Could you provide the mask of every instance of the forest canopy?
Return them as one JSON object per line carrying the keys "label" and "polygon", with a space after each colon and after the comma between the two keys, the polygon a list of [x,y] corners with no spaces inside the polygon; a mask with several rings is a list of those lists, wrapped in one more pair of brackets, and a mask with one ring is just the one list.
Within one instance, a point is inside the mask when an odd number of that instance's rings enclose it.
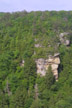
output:
{"label": "forest canopy", "polygon": [[[0,108],[72,108],[72,11],[50,11],[52,12],[46,11],[35,11],[37,12],[31,11],[33,12],[21,11],[23,12],[7,13],[0,13]],[[46,59],[50,55],[54,55],[54,53],[58,53],[59,52],[60,54],[60,58],[61,62],[59,68],[59,77],[58,82],[55,81],[52,72],[51,67],[48,69],[45,77],[40,77],[40,75],[37,75],[37,69],[35,61],[35,59],[42,58]],[[60,33],[65,33],[65,32],[69,33],[66,38],[70,40],[70,45],[68,46],[62,45],[64,44],[59,44],[60,42],[59,37]],[[35,91],[35,86],[37,87]]]}

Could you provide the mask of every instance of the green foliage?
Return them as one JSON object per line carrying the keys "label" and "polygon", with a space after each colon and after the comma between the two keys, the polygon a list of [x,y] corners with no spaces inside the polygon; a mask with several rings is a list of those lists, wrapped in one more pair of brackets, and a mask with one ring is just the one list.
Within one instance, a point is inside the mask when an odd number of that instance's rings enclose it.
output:
{"label": "green foliage", "polygon": [[30,108],[41,108],[41,103],[39,99],[38,99],[36,100],[32,103],[32,104]]}
{"label": "green foliage", "polygon": [[[25,10],[21,12],[9,13],[0,13],[0,108],[72,108],[72,11],[66,12],[67,11],[62,11],[58,12],[54,11],[48,12],[50,11],[40,12],[42,11],[33,12],[33,11],[29,13]],[[55,82],[55,80],[50,66],[48,70],[45,77],[42,77],[36,73],[37,69],[36,65],[35,60],[39,58],[48,58],[48,55],[55,55],[53,54],[58,52],[60,52],[60,57],[61,63],[58,70],[59,70],[59,77],[58,82]],[[70,45],[66,47],[65,45],[61,44],[60,43],[59,34],[64,32],[68,32],[69,34],[65,37],[70,40]],[[37,87],[38,97],[39,98],[35,99],[35,84],[39,85]],[[35,47],[35,43],[40,45],[39,47]]]}
{"label": "green foliage", "polygon": [[55,80],[54,76],[52,72],[51,66],[49,66],[48,71],[47,70],[45,79],[46,85],[46,86],[49,90],[53,84],[54,84]]}
{"label": "green foliage", "polygon": [[27,98],[27,91],[23,88],[18,88],[15,94],[12,98],[10,108],[24,108],[25,103]]}
{"label": "green foliage", "polygon": [[[36,78],[36,65],[34,60],[29,58],[28,58],[25,63],[24,70],[25,74],[24,72],[24,75],[28,80],[29,87],[32,88],[34,87]],[[26,73],[26,77],[25,75]]]}

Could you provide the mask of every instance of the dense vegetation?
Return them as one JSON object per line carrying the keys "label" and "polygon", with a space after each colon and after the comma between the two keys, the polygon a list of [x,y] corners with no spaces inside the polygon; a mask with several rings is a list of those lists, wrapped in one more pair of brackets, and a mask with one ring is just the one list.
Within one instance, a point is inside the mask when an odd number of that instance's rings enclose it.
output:
{"label": "dense vegetation", "polygon": [[[41,12],[42,11],[35,12],[31,12],[29,13],[25,11],[21,12],[11,13],[0,13],[0,108],[72,108],[72,35],[71,37],[72,31],[72,11],[67,12],[63,11],[58,12],[54,11],[48,12],[49,11]],[[59,79],[57,83],[52,75],[52,71],[50,66],[48,70],[45,77],[40,77],[36,72],[36,68],[35,59],[40,58],[48,58],[48,55],[56,53],[56,52],[60,52],[60,55],[61,63],[59,67]],[[71,34],[67,37],[70,39],[70,45],[71,46],[67,47],[64,45],[57,46],[59,42],[59,34],[63,32],[68,32]],[[37,95],[35,91],[35,87],[36,83],[38,86],[38,91],[37,89],[38,94]],[[35,44],[40,44],[41,47],[35,47]],[[21,66],[23,60],[25,61],[24,66]]]}

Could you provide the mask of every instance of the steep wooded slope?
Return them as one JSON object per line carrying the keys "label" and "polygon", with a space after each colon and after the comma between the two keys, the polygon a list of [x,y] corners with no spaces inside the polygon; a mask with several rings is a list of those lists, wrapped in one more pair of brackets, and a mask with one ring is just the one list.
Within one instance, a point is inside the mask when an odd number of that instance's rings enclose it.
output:
{"label": "steep wooded slope", "polygon": [[[25,11],[21,12],[18,12],[10,14],[11,13],[0,13],[0,108],[71,108],[72,106],[72,13],[71,11],[67,12],[63,11],[58,12],[54,11],[48,12],[49,11],[41,12],[42,11],[35,12],[31,12],[29,13]],[[49,66],[48,70],[47,68],[46,75],[42,77],[38,74],[37,73],[37,67],[35,61],[39,59],[44,59],[44,60],[48,59],[49,56],[54,56],[55,53],[60,53],[60,64],[58,69],[59,75],[58,82],[56,82],[52,72],[51,66]]]}

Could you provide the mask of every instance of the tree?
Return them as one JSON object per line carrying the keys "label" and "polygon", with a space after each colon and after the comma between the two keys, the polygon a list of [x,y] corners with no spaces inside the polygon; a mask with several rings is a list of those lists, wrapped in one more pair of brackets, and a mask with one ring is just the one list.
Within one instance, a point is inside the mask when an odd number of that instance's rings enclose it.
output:
{"label": "tree", "polygon": [[42,108],[41,105],[41,103],[39,99],[38,99],[34,101],[33,102],[30,108]]}
{"label": "tree", "polygon": [[19,87],[13,96],[11,100],[10,107],[11,108],[24,108],[25,102],[26,104],[27,94],[27,90],[25,88],[21,87],[20,88]]}
{"label": "tree", "polygon": [[6,97],[2,90],[0,90],[0,108],[9,108],[9,101],[7,95]]}
{"label": "tree", "polygon": [[32,85],[30,84],[34,85],[35,84],[36,74],[36,65],[34,60],[29,58],[28,58],[25,63],[24,67],[24,71],[28,80],[29,80],[29,85]]}
{"label": "tree", "polygon": [[46,73],[45,79],[46,83],[46,86],[49,90],[54,83],[55,81],[55,79],[52,72],[51,66],[50,65]]}

